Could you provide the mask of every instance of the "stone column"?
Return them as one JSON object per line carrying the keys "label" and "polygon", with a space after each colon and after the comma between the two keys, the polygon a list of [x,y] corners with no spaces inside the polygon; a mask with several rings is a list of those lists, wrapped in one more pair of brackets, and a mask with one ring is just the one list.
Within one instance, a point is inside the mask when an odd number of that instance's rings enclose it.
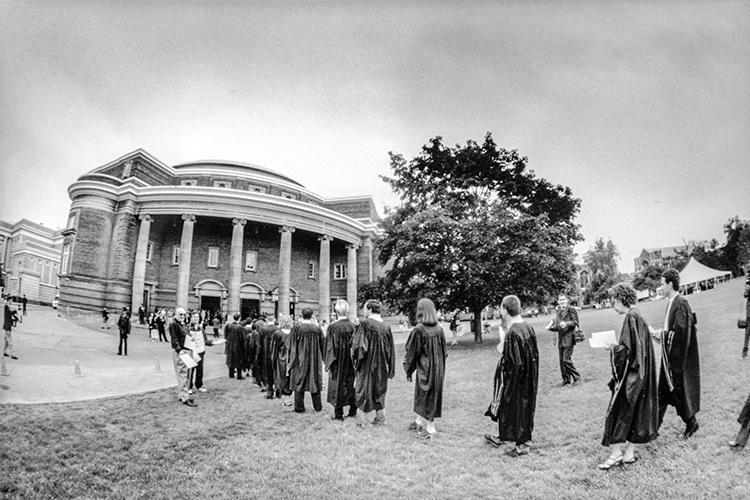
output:
{"label": "stone column", "polygon": [[148,243],[152,218],[150,215],[144,214],[139,217],[141,222],[138,236],[135,259],[133,274],[131,308],[131,312],[135,315],[143,300],[143,296],[146,266],[147,252]]}
{"label": "stone column", "polygon": [[357,299],[357,254],[358,244],[349,244],[347,247],[347,269],[346,290],[347,302],[349,303],[352,317],[358,315]]}
{"label": "stone column", "polygon": [[194,226],[196,218],[194,214],[182,214],[183,225],[179,255],[178,276],[175,307],[182,307],[188,310],[188,303],[190,276],[190,271],[192,244]]}
{"label": "stone column", "polygon": [[246,219],[236,219],[232,219],[233,229],[231,244],[230,263],[230,268],[229,291],[227,305],[227,312],[228,320],[234,314],[240,312],[240,292],[243,251],[244,227],[246,224]]}
{"label": "stone column", "polygon": [[319,304],[318,315],[321,322],[324,318],[328,323],[330,320],[330,242],[333,238],[328,235],[323,235],[318,238],[320,242],[319,275]]}
{"label": "stone column", "polygon": [[279,317],[284,317],[289,316],[290,312],[289,304],[290,298],[291,268],[292,233],[295,231],[295,227],[283,226],[278,230],[281,234],[280,250],[279,269],[278,304],[278,313]]}

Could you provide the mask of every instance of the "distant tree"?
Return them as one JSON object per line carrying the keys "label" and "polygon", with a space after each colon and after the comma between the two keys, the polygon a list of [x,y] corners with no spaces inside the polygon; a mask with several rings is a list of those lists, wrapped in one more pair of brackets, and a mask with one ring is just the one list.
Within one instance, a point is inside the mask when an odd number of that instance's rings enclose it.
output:
{"label": "distant tree", "polygon": [[594,244],[583,256],[584,263],[590,272],[591,285],[589,288],[589,297],[591,301],[599,302],[609,297],[608,291],[613,285],[625,278],[618,270],[617,259],[619,256],[619,252],[613,242],[609,239],[605,242],[602,237],[596,239]]}
{"label": "distant tree", "polygon": [[527,160],[515,151],[498,148],[489,132],[481,144],[469,140],[465,146],[446,147],[438,136],[424,146],[420,154],[408,162],[399,154],[389,153],[393,177],[382,177],[401,199],[401,205],[388,213],[384,221],[384,236],[378,243],[379,261],[390,266],[380,286],[389,304],[412,317],[417,299],[428,296],[443,310],[468,310],[474,314],[475,341],[481,342],[481,310],[488,305],[498,304],[504,295],[515,294],[523,301],[542,301],[567,287],[574,274],[572,245],[580,240],[579,227],[573,222],[580,208],[580,200],[573,197],[569,188],[552,184],[526,169]]}
{"label": "distant tree", "polygon": [[735,216],[728,221],[724,226],[724,231],[727,237],[727,241],[723,248],[723,254],[727,268],[736,276],[743,274],[743,267],[750,262],[750,220],[742,220]]}

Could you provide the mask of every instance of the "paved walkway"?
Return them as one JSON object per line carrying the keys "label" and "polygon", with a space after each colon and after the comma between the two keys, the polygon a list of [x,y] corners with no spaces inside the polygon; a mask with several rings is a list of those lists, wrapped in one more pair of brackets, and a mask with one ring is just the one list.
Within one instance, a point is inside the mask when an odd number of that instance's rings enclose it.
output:
{"label": "paved walkway", "polygon": [[[28,313],[12,332],[15,350],[19,360],[4,358],[8,375],[0,377],[0,403],[17,403],[22,404],[79,401],[147,392],[176,386],[177,381],[173,370],[172,351],[169,343],[149,340],[147,329],[134,325],[128,343],[128,357],[116,355],[119,337],[115,324],[118,316],[110,315],[111,330],[103,330],[93,319],[90,323],[79,324],[58,316],[53,308],[30,306]],[[205,359],[204,378],[210,391],[210,379],[227,375],[223,344],[208,347]],[[405,343],[408,330],[394,330],[394,339],[397,344]],[[76,360],[79,364],[81,375],[75,375]]]}
{"label": "paved walkway", "polygon": [[[128,357],[116,355],[119,339],[116,326],[104,331],[92,322],[89,326],[80,325],[58,316],[51,307],[30,307],[28,313],[12,332],[17,361],[4,357],[8,376],[0,376],[0,403],[36,403],[76,401],[146,392],[176,386],[177,381],[174,373],[170,343],[149,340],[147,329],[134,326],[128,341]],[[205,362],[205,380],[226,375],[224,352],[224,344],[208,347]],[[75,374],[76,360],[80,365],[81,376]],[[116,322],[117,316],[110,316],[110,323]],[[157,358],[160,370],[157,371]]]}

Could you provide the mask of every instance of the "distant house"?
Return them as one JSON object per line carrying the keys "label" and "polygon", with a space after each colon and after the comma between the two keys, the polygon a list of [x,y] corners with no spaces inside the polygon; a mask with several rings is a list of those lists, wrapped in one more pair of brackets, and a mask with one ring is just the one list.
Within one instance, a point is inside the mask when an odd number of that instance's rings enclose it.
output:
{"label": "distant house", "polygon": [[666,264],[672,259],[680,257],[682,253],[688,253],[689,248],[685,245],[681,245],[677,246],[673,246],[656,248],[644,248],[639,255],[634,261],[635,272],[639,274],[643,269],[654,266],[661,266]]}

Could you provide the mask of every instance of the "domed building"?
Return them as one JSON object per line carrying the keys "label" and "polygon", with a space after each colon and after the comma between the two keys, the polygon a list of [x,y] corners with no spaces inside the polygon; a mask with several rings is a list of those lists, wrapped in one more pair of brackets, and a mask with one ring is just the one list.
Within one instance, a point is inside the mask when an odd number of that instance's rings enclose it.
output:
{"label": "domed building", "polygon": [[288,177],[256,165],[221,161],[201,161],[168,166],[140,148],[82,176],[67,189],[72,202],[63,242],[60,269],[60,304],[62,312],[98,311],[105,306],[111,311],[126,306],[135,312],[142,303],[149,311],[156,307],[219,310],[230,315],[240,311],[243,318],[262,313],[274,316],[293,314],[302,307],[313,307],[321,318],[329,318],[332,302],[342,297],[355,304],[357,284],[373,280],[373,242],[380,233],[378,215],[370,196],[324,199]]}

